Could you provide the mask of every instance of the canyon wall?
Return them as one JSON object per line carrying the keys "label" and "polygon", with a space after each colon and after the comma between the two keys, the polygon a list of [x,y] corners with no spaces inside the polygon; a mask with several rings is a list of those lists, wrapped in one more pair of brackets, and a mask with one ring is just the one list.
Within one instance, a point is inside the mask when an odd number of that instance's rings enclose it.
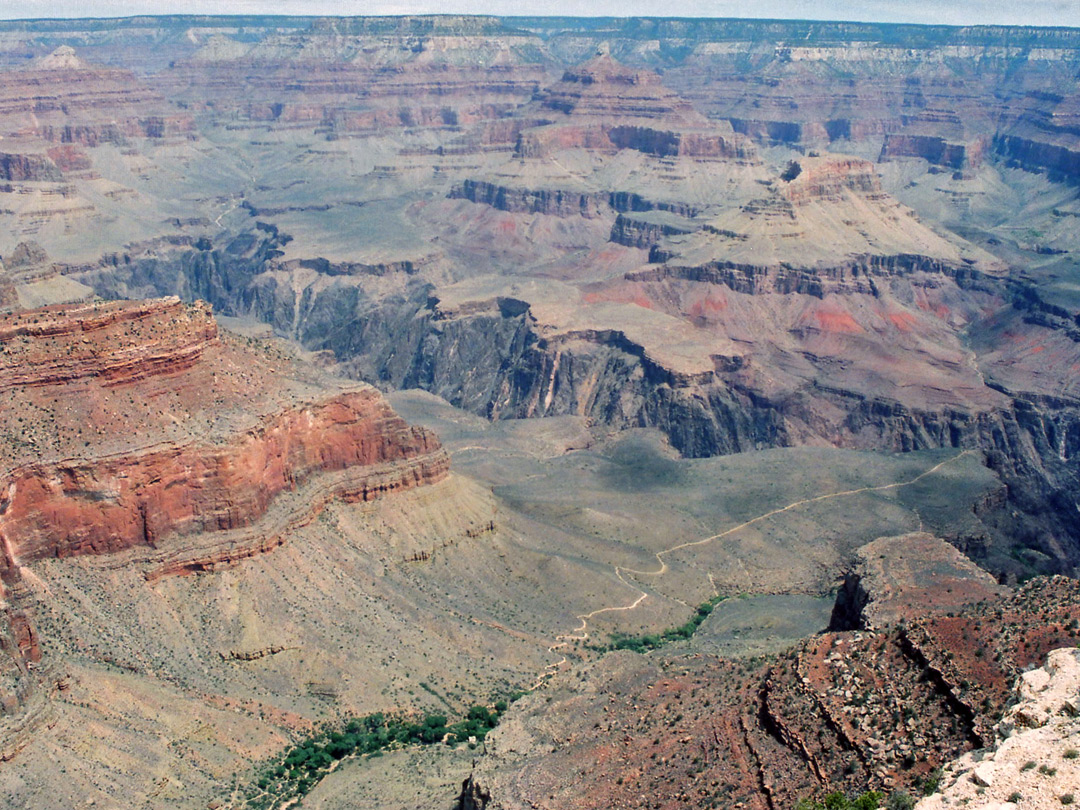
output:
{"label": "canyon wall", "polygon": [[[487,742],[487,750],[463,785],[462,802],[470,810],[511,810],[530,806],[530,796],[544,795],[549,808],[695,806],[791,807],[802,798],[821,798],[835,791],[855,796],[866,790],[918,792],[939,767],[963,753],[966,773],[978,750],[994,741],[994,726],[1012,699],[1012,686],[1020,674],[1071,640],[1080,605],[1076,582],[1065,578],[1036,579],[1014,592],[985,582],[971,583],[962,569],[974,567],[938,539],[923,535],[880,539],[863,550],[870,565],[887,569],[889,576],[867,581],[872,603],[890,601],[896,613],[873,629],[824,632],[769,661],[724,659],[696,652],[692,639],[685,647],[648,654],[610,653],[586,671],[584,688],[567,682],[550,684],[546,695],[534,695],[516,704]],[[928,602],[910,591],[911,585],[943,596],[945,603]],[[1052,723],[1072,722],[1061,709],[1059,697]],[[1073,675],[1071,662],[1061,668],[1062,682]],[[1044,684],[1046,677],[1025,674],[1024,681]],[[1046,698],[1063,695],[1059,689],[1046,689]]]}
{"label": "canyon wall", "polygon": [[8,472],[0,532],[20,565],[42,558],[109,553],[139,545],[154,547],[172,535],[231,530],[256,523],[281,492],[303,486],[313,475],[358,467],[375,468],[397,461],[401,474],[397,481],[380,475],[376,486],[356,486],[341,494],[348,499],[369,500],[382,493],[438,481],[449,467],[433,434],[405,424],[373,390],[366,390],[303,406],[267,419],[258,429],[238,436],[226,446],[179,446],[122,456],[33,465]]}
{"label": "canyon wall", "polygon": [[[298,379],[287,357],[253,351],[245,342],[221,336],[207,304],[186,305],[175,299],[66,305],[14,312],[0,318],[0,386],[5,392],[0,428],[8,453],[2,476],[0,507],[0,654],[1,754],[6,757],[27,741],[27,727],[48,720],[43,704],[63,678],[43,662],[33,619],[33,598],[24,584],[25,573],[37,561],[84,555],[117,555],[118,564],[142,566],[148,579],[215,569],[276,548],[296,527],[311,521],[332,500],[361,501],[443,480],[449,469],[448,458],[433,433],[404,423],[373,387],[330,385],[307,374]],[[104,433],[85,432],[89,423]],[[217,422],[205,419],[210,407]]]}
{"label": "canyon wall", "polygon": [[[820,441],[846,447],[894,452],[949,447],[978,449],[1009,485],[1010,500],[1029,517],[1001,524],[1014,543],[1035,548],[1067,565],[1078,558],[1072,542],[1051,539],[1073,535],[1070,511],[1078,475],[1071,460],[1080,450],[1080,406],[1069,396],[1049,397],[1022,390],[985,389],[989,400],[902,402],[867,389],[818,378],[793,390],[770,392],[753,381],[759,360],[748,353],[713,355],[709,370],[683,371],[659,357],[624,329],[598,329],[553,333],[524,305],[445,311],[431,285],[418,276],[407,276],[393,295],[380,300],[347,276],[327,274],[332,283],[298,297],[287,276],[272,270],[275,237],[264,232],[260,248],[236,257],[224,249],[178,252],[93,271],[84,277],[106,295],[165,293],[209,297],[223,313],[254,316],[313,350],[331,352],[340,371],[390,387],[422,387],[463,408],[490,418],[518,418],[569,414],[582,415],[613,427],[657,427],[683,455],[696,457]],[[918,287],[951,285],[958,295],[1015,297],[1017,308],[1026,306],[1007,280],[923,256],[869,257],[849,269],[813,270],[747,268],[745,278],[737,268],[695,269],[690,273],[670,264],[627,276],[629,281],[719,284],[765,301],[777,296],[874,295],[875,286],[892,279]],[[349,330],[334,328],[344,317],[352,322]]]}

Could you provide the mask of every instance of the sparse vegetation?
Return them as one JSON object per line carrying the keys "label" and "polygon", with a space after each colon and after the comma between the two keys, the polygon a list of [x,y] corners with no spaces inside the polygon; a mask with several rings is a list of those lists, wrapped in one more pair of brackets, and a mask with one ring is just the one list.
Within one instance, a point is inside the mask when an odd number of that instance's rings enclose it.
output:
{"label": "sparse vegetation", "polygon": [[936,792],[939,787],[943,777],[943,770],[938,768],[926,777],[922,784],[922,794],[928,796]]}
{"label": "sparse vegetation", "polygon": [[913,810],[916,804],[916,799],[904,791],[894,791],[890,796],[885,806],[887,810]]}
{"label": "sparse vegetation", "polygon": [[607,645],[588,645],[590,649],[603,652],[615,650],[631,650],[637,652],[646,652],[657,649],[665,644],[675,641],[689,639],[711,613],[716,606],[728,597],[717,595],[700,604],[691,618],[683,625],[665,630],[657,634],[648,634],[637,636],[615,632],[611,636],[611,643]]}
{"label": "sparse vegetation", "polygon": [[449,724],[445,715],[407,716],[388,716],[381,712],[351,719],[338,729],[326,727],[294,745],[262,766],[242,794],[241,806],[247,810],[271,810],[289,805],[293,806],[342,760],[354,756],[380,756],[386,750],[409,745],[428,745],[439,743],[449,745],[466,744],[473,746],[484,738],[497,724],[510,703],[525,693],[516,693],[507,700],[497,700],[490,706],[473,705],[459,722]]}
{"label": "sparse vegetation", "polygon": [[[802,799],[795,805],[795,810],[878,810],[881,806],[882,794],[875,791],[868,791],[855,797],[848,797],[839,791],[826,795],[823,800],[818,801],[807,798]],[[886,806],[892,810],[892,804]]]}

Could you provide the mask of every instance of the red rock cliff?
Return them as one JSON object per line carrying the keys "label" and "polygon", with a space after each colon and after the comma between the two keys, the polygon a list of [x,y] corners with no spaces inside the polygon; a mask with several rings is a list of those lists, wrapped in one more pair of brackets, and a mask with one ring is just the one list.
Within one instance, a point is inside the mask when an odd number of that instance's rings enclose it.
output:
{"label": "red rock cliff", "polygon": [[[116,457],[31,465],[10,474],[1,506],[0,528],[20,564],[47,557],[108,553],[138,545],[153,546],[168,535],[233,529],[253,524],[264,514],[275,497],[323,472],[402,462],[401,477],[376,489],[349,493],[355,499],[368,499],[381,491],[401,489],[442,479],[449,466],[437,440],[430,432],[406,425],[374,390],[367,389],[283,412],[259,428],[240,435],[226,445],[188,445]],[[424,456],[420,467],[404,463]]]}
{"label": "red rock cliff", "polygon": [[279,546],[292,528],[314,518],[334,497],[356,502],[441,480],[450,464],[434,433],[405,423],[374,388],[339,382],[298,368],[285,353],[268,346],[221,333],[205,304],[186,305],[175,299],[64,305],[0,315],[0,444],[5,462],[0,467],[0,715],[12,716],[0,726],[0,759],[17,750],[50,689],[33,622],[33,599],[25,586],[24,567],[40,559],[146,550],[133,561],[152,564],[147,578],[209,570]]}

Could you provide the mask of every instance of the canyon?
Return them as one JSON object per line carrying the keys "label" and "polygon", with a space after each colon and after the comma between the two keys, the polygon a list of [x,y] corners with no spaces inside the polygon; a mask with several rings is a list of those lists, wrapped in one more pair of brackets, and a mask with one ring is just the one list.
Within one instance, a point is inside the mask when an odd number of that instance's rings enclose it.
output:
{"label": "canyon", "polygon": [[[130,549],[141,552],[147,581],[232,564],[283,542],[290,529],[316,518],[331,499],[368,501],[386,493],[435,483],[447,477],[448,459],[433,434],[405,424],[370,386],[346,388],[314,379],[299,381],[283,367],[270,374],[267,364],[290,364],[287,357],[268,355],[221,337],[206,304],[186,305],[174,298],[148,301],[59,305],[7,313],[2,324],[5,464],[0,529],[3,551],[5,685],[3,700],[10,736],[5,739],[5,759],[26,742],[26,725],[40,721],[37,694],[57,689],[56,675],[44,666],[27,577],[35,562],[87,556],[107,558]],[[305,501],[285,511],[281,496],[287,490]],[[197,552],[180,538],[195,534],[208,537]],[[259,413],[244,404],[252,399],[274,412]],[[282,511],[268,526],[270,509]],[[212,408],[216,423],[205,419]]]}
{"label": "canyon", "polygon": [[[785,21],[456,16],[336,18],[252,16],[0,21],[0,446],[3,450],[0,795],[9,807],[72,806],[79,795],[102,806],[279,806],[242,788],[287,744],[369,712],[454,715],[524,690],[474,763],[464,747],[345,759],[303,797],[303,806],[625,807],[784,807],[834,791],[920,791],[944,763],[990,747],[1017,678],[1030,666],[1067,667],[1056,648],[1076,645],[1080,551],[1080,307],[1076,29],[917,26]],[[608,651],[604,640],[656,635],[716,599],[691,636],[646,652]]]}

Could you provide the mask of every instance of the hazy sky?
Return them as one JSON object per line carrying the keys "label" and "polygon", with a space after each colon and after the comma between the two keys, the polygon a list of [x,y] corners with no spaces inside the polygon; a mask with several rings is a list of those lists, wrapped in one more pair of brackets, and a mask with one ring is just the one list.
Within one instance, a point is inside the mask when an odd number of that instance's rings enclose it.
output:
{"label": "hazy sky", "polygon": [[231,13],[267,13],[308,15],[368,15],[424,13],[481,13],[507,15],[654,16],[759,17],[959,24],[1011,24],[1080,26],[1080,0],[589,0],[393,0],[0,0],[0,18],[110,16],[164,13],[226,14]]}

